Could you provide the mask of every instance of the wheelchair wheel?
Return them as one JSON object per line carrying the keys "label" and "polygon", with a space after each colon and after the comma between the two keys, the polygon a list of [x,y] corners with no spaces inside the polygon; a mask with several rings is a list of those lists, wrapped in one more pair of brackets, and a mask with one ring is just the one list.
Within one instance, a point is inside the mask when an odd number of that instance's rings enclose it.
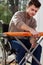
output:
{"label": "wheelchair wheel", "polygon": [[[0,64],[3,65],[11,65],[13,60],[16,60],[14,59],[9,62],[8,61],[8,54],[5,48],[4,47],[3,43],[0,42],[0,54],[1,52],[0,56],[1,54],[0,59]],[[15,62],[17,61],[14,61],[14,65],[19,65]],[[16,55],[15,56],[16,58]]]}
{"label": "wheelchair wheel", "polygon": [[0,64],[3,65],[7,65],[6,62],[7,57],[6,52],[1,42],[0,43]]}

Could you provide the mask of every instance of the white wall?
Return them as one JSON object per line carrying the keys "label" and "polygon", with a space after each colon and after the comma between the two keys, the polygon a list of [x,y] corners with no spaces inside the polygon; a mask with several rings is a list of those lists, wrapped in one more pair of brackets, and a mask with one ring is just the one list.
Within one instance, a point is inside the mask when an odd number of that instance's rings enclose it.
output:
{"label": "white wall", "polygon": [[38,0],[41,2],[41,6],[38,12],[37,11],[37,15],[35,17],[37,21],[37,26],[38,24],[37,29],[39,31],[43,31],[43,0]]}
{"label": "white wall", "polygon": [[[37,26],[38,24],[37,29],[37,31],[42,32],[43,32],[43,0],[38,0],[41,2],[41,6],[38,12],[37,11],[37,15],[35,17],[37,21]],[[42,65],[43,65],[43,40],[42,43],[40,43],[42,47],[42,51],[41,60]]]}

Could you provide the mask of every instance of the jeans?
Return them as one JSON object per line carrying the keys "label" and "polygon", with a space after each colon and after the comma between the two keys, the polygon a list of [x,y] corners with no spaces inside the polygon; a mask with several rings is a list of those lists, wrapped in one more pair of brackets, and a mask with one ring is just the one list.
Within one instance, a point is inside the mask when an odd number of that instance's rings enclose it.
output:
{"label": "jeans", "polygon": [[[17,52],[16,59],[18,62],[19,63],[24,56],[26,52],[26,50],[20,45],[18,41],[14,40],[11,41],[11,46],[14,51],[14,48]],[[40,61],[41,54],[42,48],[40,45],[39,43],[39,45],[35,51],[34,51],[33,55]],[[30,49],[31,45],[28,39],[24,40],[24,39],[21,40],[25,46],[29,49]],[[36,61],[32,58],[32,65],[38,65]],[[24,59],[22,63],[19,65],[23,65],[21,64],[26,60]]]}

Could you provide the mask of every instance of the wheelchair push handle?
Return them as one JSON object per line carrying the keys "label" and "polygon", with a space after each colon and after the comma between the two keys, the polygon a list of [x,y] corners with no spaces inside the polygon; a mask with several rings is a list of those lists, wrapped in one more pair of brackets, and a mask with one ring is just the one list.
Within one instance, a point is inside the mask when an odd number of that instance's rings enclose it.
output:
{"label": "wheelchair push handle", "polygon": [[14,37],[15,36],[41,36],[39,37],[43,36],[43,32],[39,32],[39,33],[34,35],[29,32],[4,32],[5,35]]}

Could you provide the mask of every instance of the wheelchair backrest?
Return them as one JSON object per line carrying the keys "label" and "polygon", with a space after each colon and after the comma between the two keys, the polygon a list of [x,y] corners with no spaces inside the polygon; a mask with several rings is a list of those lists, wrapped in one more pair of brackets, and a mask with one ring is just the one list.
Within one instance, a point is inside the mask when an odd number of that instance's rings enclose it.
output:
{"label": "wheelchair backrest", "polygon": [[8,32],[8,30],[9,24],[4,24],[6,23],[2,24],[2,32]]}

